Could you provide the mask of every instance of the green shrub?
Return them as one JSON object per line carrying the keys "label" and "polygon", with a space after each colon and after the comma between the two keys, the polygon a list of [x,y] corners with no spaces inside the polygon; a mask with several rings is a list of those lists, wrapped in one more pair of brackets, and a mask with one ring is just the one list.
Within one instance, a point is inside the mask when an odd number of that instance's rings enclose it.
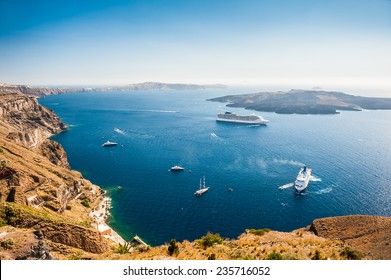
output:
{"label": "green shrub", "polygon": [[174,254],[178,255],[179,251],[179,248],[177,244],[175,239],[174,239],[170,241],[168,248],[168,253],[171,257]]}
{"label": "green shrub", "polygon": [[90,202],[86,199],[85,199],[81,201],[81,204],[87,208],[90,208]]}
{"label": "green shrub", "polygon": [[132,247],[130,243],[126,242],[122,244],[119,244],[116,251],[120,254],[126,254],[130,252],[131,248]]}
{"label": "green shrub", "polygon": [[265,233],[271,231],[271,230],[267,228],[262,228],[264,229],[257,229],[259,230],[254,229],[250,229],[249,232],[252,234],[260,236],[264,235]]}
{"label": "green shrub", "polygon": [[340,254],[341,256],[346,258],[350,260],[360,260],[363,256],[364,255],[360,252],[351,248],[352,247],[346,246],[345,248],[341,250]]}
{"label": "green shrub", "polygon": [[149,251],[150,247],[147,245],[141,245],[143,244],[137,246],[138,253],[139,251],[140,253]]}
{"label": "green shrub", "polygon": [[279,253],[275,252],[270,253],[267,257],[267,260],[283,260],[283,256]]}
{"label": "green shrub", "polygon": [[83,253],[81,252],[77,252],[73,254],[68,257],[68,260],[81,260],[82,258]]}
{"label": "green shrub", "polygon": [[322,260],[324,259],[320,252],[317,250],[316,249],[314,256],[310,259],[315,260]]}
{"label": "green shrub", "polygon": [[222,237],[218,234],[216,234],[208,233],[207,235],[202,237],[202,238],[198,240],[198,244],[203,248],[205,249],[214,245],[215,244],[222,244],[223,242],[223,241]]}
{"label": "green shrub", "polygon": [[213,253],[208,256],[208,260],[216,260],[216,255]]}
{"label": "green shrub", "polygon": [[69,205],[67,205],[66,208],[66,210],[71,210],[73,208]]}
{"label": "green shrub", "polygon": [[0,246],[5,249],[10,249],[12,248],[14,244],[14,240],[12,238],[8,238],[4,240],[1,240],[0,242]]}

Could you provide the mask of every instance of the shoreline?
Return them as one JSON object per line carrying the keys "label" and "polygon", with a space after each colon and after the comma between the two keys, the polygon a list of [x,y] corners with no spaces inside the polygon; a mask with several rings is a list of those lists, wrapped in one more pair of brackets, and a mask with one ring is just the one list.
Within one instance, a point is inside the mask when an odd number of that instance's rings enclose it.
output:
{"label": "shoreline", "polygon": [[[103,195],[103,198],[101,202],[95,207],[93,209],[89,214],[89,215],[95,222],[95,227],[105,238],[109,239],[115,243],[121,245],[125,244],[126,242],[124,238],[123,238],[106,223],[107,218],[110,214],[111,202],[111,198],[106,196],[105,197],[106,192],[106,190]],[[101,189],[99,186],[98,187]]]}

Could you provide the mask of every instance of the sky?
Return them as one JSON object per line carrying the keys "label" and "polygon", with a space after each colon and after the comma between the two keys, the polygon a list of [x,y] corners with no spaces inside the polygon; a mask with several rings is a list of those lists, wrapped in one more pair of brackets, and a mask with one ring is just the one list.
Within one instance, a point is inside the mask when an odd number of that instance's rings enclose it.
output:
{"label": "sky", "polygon": [[44,0],[0,0],[0,83],[39,85],[105,85],[124,84],[148,81],[196,83],[252,84],[320,87],[334,86],[375,87],[391,89],[391,0],[169,0],[128,1],[120,0],[86,0],[82,1]]}

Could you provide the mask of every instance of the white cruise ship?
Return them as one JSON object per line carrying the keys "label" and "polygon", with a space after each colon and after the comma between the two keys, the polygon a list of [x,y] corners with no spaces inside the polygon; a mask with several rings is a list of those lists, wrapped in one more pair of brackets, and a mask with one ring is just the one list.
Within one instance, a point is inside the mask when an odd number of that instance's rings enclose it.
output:
{"label": "white cruise ship", "polygon": [[308,186],[311,175],[311,173],[312,169],[305,166],[304,167],[300,169],[300,171],[297,176],[295,181],[294,185],[297,191],[300,192],[306,189]]}
{"label": "white cruise ship", "polygon": [[261,116],[253,114],[249,115],[238,115],[234,113],[230,112],[227,112],[223,113],[218,113],[216,121],[225,122],[237,123],[248,124],[258,125],[263,124],[267,124],[269,121],[265,119]]}

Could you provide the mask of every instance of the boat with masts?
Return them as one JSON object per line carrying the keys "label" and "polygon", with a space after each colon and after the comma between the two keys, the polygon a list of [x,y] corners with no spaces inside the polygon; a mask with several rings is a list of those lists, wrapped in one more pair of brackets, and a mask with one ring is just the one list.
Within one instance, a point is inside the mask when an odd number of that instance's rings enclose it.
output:
{"label": "boat with masts", "polygon": [[199,190],[198,190],[194,193],[196,196],[200,196],[201,195],[207,191],[208,191],[209,187],[206,187],[205,182],[205,175],[203,178],[203,184],[202,186],[202,182],[200,178],[200,183]]}

